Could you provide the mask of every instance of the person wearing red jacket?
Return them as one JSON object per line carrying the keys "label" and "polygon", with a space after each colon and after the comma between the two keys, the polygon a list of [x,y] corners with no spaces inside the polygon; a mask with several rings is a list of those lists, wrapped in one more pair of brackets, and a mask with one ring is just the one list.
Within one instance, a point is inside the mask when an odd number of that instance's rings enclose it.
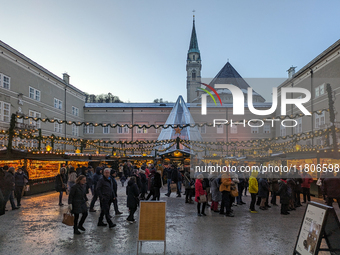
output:
{"label": "person wearing red jacket", "polygon": [[306,197],[309,203],[310,199],[311,201],[310,196],[310,186],[313,181],[313,179],[309,173],[308,173],[306,169],[305,168],[302,174],[302,183],[301,185],[303,193],[303,203],[306,203]]}
{"label": "person wearing red jacket", "polygon": [[[200,196],[202,195],[206,195],[206,193],[203,189],[203,184],[202,184],[204,177],[202,174],[199,174],[197,177],[195,184],[195,200],[197,203],[197,215],[200,216],[206,216],[205,212],[206,202],[203,203],[200,202]],[[200,208],[202,203],[202,213],[201,215],[201,211]]]}

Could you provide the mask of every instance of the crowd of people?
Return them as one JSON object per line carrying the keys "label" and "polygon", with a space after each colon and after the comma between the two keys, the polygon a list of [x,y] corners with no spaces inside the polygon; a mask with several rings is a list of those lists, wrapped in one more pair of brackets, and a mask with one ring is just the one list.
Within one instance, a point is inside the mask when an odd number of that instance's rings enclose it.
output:
{"label": "crowd of people", "polygon": [[[210,208],[211,212],[215,212],[230,217],[234,217],[233,207],[246,205],[242,198],[249,192],[251,199],[248,210],[252,213],[258,213],[256,206],[261,210],[267,210],[273,206],[277,206],[278,196],[281,206],[281,214],[288,215],[293,210],[310,200],[310,187],[313,180],[309,173],[304,171],[300,174],[294,173],[288,173],[287,178],[271,178],[267,175],[253,171],[250,175],[238,171],[222,173],[215,172],[209,173],[197,173],[187,168],[180,167],[175,164],[163,164],[163,171],[157,170],[153,164],[143,164],[139,167],[128,162],[119,165],[116,170],[104,165],[99,166],[94,169],[90,166],[86,167],[80,165],[76,168],[70,165],[61,167],[55,181],[55,189],[59,194],[59,206],[63,206],[63,194],[68,195],[68,209],[74,216],[74,234],[82,234],[79,230],[85,231],[84,224],[89,212],[97,212],[94,208],[98,198],[100,206],[100,213],[97,226],[113,228],[117,225],[113,223],[110,208],[112,203],[116,217],[121,215],[118,206],[118,179],[126,190],[126,205],[130,213],[126,219],[130,223],[136,222],[134,215],[141,200],[147,200],[160,201],[160,189],[165,183],[167,191],[164,196],[170,197],[173,192],[179,199],[182,195],[182,187],[184,187],[185,203],[190,204],[197,203],[197,216],[208,216],[205,212],[206,208]],[[0,169],[0,215],[5,213],[6,204],[9,200],[14,211],[21,206],[21,198],[29,178],[28,173],[24,167],[16,169],[6,166]],[[331,206],[335,198],[340,206],[340,178],[335,178],[330,173],[322,175],[317,184],[321,187],[326,203]],[[92,196],[90,201],[87,196],[91,191]],[[13,193],[18,201],[15,206]]]}
{"label": "crowd of people", "polygon": [[[24,187],[25,187],[29,179],[29,175],[25,167],[19,167],[16,171],[14,167],[3,166],[5,167],[0,168],[0,215],[5,214],[7,201],[8,202],[9,200],[13,211],[21,208],[21,199],[25,191]],[[17,201],[17,204],[15,204],[14,197]]]}
{"label": "crowd of people", "polygon": [[[68,194],[68,206],[69,210],[74,216],[74,234],[81,234],[80,230],[85,232],[84,224],[89,212],[97,212],[94,208],[97,200],[99,199],[101,210],[97,226],[102,227],[109,226],[111,229],[117,225],[112,222],[112,217],[109,212],[112,203],[117,217],[123,213],[118,210],[118,196],[117,192],[118,188],[117,177],[118,177],[123,188],[127,180],[129,181],[126,187],[127,205],[129,211],[129,215],[126,220],[130,223],[136,222],[134,216],[139,204],[139,200],[148,200],[159,201],[160,197],[160,189],[162,185],[161,171],[157,171],[152,164],[148,165],[144,164],[139,168],[127,162],[118,166],[118,176],[116,170],[103,165],[98,167],[94,170],[90,165],[89,167],[79,166],[75,170],[73,166],[61,167],[60,171],[56,178],[55,186],[56,190],[59,194],[59,206],[63,206],[62,200],[64,193]],[[91,202],[88,200],[87,195],[91,192],[92,196]]]}
{"label": "crowd of people", "polygon": [[[169,165],[164,166],[164,175],[166,175],[168,192],[165,195],[169,197],[171,193],[171,185],[177,184],[177,197],[181,197],[181,192],[182,180],[185,187],[185,203],[193,203],[192,197],[195,197],[195,202],[197,202],[197,216],[206,216],[205,211],[206,206],[210,207],[212,211],[230,217],[234,217],[233,206],[241,206],[246,204],[241,198],[247,194],[248,187],[251,198],[249,209],[250,213],[258,213],[256,206],[261,210],[267,210],[273,206],[278,206],[277,201],[278,196],[281,206],[281,214],[287,215],[298,207],[302,206],[302,203],[310,202],[310,189],[313,179],[307,171],[300,173],[291,172],[281,178],[274,176],[272,178],[267,174],[260,173],[253,171],[248,175],[240,171],[238,166],[234,172],[219,173],[217,172],[209,173],[195,173],[187,169],[181,169],[174,165]],[[331,206],[336,198],[340,208],[340,178],[338,178],[330,171],[326,174],[322,175],[319,182],[327,205]],[[301,202],[301,193],[303,198],[303,202]]]}

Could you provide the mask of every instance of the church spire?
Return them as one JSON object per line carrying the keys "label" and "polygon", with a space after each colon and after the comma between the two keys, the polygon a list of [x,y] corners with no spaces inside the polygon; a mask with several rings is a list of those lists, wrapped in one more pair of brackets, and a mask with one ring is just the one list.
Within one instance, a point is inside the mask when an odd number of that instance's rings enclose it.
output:
{"label": "church spire", "polygon": [[200,52],[198,47],[198,43],[196,34],[195,25],[195,16],[193,16],[193,25],[189,49],[187,56],[187,63],[186,67],[187,75],[187,102],[189,103],[193,101],[198,95],[196,91],[197,87],[201,86],[200,85],[201,79],[201,68],[202,68]]}
{"label": "church spire", "polygon": [[195,22],[195,16],[193,16],[193,25],[191,37],[189,49],[188,53],[194,52],[199,53],[200,53],[198,46],[197,35],[196,37]]}

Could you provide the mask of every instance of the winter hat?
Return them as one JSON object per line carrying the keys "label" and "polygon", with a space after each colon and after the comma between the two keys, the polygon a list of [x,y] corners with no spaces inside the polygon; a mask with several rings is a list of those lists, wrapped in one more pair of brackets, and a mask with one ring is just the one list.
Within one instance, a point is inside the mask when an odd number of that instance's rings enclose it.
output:
{"label": "winter hat", "polygon": [[199,174],[197,177],[197,179],[204,179],[204,178],[203,174]]}

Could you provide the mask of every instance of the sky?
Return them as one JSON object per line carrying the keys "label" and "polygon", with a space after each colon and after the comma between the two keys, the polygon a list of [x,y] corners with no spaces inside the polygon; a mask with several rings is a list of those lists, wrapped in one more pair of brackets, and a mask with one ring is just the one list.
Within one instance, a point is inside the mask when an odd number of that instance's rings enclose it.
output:
{"label": "sky", "polygon": [[[1,5],[2,12],[0,16],[1,32],[1,40],[61,78],[65,71],[70,75],[70,83],[85,92],[92,94],[111,93],[125,102],[151,102],[156,98],[174,102],[180,94],[186,98],[186,61],[192,28],[193,10],[195,10],[196,30],[202,61],[202,78],[213,78],[228,60],[243,78],[281,78],[272,80],[273,86],[278,86],[283,78],[288,77],[286,71],[292,66],[296,66],[298,70],[339,39],[338,26],[340,2],[336,0],[321,1],[307,0],[256,0],[187,1],[179,0],[164,1],[160,0],[99,0],[95,1],[81,0],[16,0],[2,1]],[[257,82],[252,88],[270,101],[271,86],[266,81],[263,86]]]}

